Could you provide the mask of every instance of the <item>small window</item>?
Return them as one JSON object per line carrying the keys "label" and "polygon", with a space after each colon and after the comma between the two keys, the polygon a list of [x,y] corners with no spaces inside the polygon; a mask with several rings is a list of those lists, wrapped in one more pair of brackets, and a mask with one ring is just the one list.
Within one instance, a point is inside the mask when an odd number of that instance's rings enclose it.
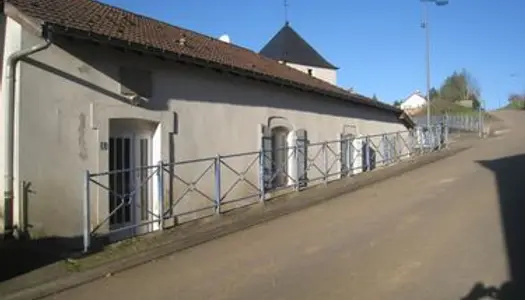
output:
{"label": "small window", "polygon": [[143,97],[148,98],[152,96],[152,75],[150,71],[138,69],[130,67],[121,67],[119,71],[120,82],[121,86],[121,94],[126,95],[133,95],[135,94]]}
{"label": "small window", "polygon": [[313,74],[313,70],[309,68],[308,70],[307,68],[308,75],[312,76]]}

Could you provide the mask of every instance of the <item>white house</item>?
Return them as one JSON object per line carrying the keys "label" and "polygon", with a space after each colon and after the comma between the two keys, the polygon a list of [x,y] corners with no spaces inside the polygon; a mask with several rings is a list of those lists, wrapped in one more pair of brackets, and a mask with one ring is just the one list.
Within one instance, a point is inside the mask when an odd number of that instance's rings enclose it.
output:
{"label": "white house", "polygon": [[337,68],[323,57],[311,46],[290,26],[289,22],[286,22],[279,32],[261,49],[260,54],[273,59],[312,76],[330,83],[336,86],[337,78]]}
{"label": "white house", "polygon": [[400,108],[408,113],[410,113],[418,111],[425,107],[427,102],[426,98],[421,94],[419,90],[417,90],[409,96],[406,100],[401,103]]}
{"label": "white house", "polygon": [[[4,213],[6,231],[16,228],[29,230],[33,236],[77,237],[83,232],[83,199],[87,197],[90,214],[86,216],[90,231],[107,232],[143,222],[149,224],[152,216],[165,215],[169,204],[169,215],[192,220],[213,207],[214,193],[221,199],[239,198],[249,190],[248,181],[257,184],[261,178],[257,167],[249,168],[261,149],[271,151],[273,163],[268,167],[301,168],[277,147],[296,145],[297,141],[314,142],[405,130],[410,124],[399,109],[344,90],[329,83],[336,80],[321,80],[302,72],[247,49],[91,0],[5,0],[3,12],[3,29],[2,109],[6,122],[1,122],[0,138],[4,145],[0,154],[0,166],[7,180],[0,187],[5,192]],[[221,161],[236,169],[238,174],[222,166],[221,182],[225,186],[218,192],[213,180],[213,159],[222,154]],[[268,179],[265,173],[265,184],[286,184],[287,178]],[[238,178],[245,186],[228,189]],[[336,144],[333,149],[338,156],[344,147]],[[342,161],[336,160],[333,165],[343,171]],[[92,181],[86,193],[86,172]],[[154,225],[144,227],[144,231],[158,229]],[[157,165],[160,160],[166,163],[160,171]],[[242,152],[253,153],[237,156],[225,156]],[[157,181],[158,174],[165,174],[164,180]],[[301,62],[313,66],[317,63]]]}

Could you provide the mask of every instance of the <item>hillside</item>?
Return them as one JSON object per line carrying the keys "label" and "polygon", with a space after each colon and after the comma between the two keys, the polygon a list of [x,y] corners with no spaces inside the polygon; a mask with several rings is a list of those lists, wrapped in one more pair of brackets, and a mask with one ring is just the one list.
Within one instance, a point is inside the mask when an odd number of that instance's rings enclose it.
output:
{"label": "hillside", "polygon": [[[478,115],[479,111],[474,109],[462,106],[448,101],[442,100],[432,100],[431,115],[443,115],[446,113],[450,115]],[[494,121],[499,119],[488,112],[483,112],[484,117],[486,121],[490,120]],[[426,108],[413,115],[416,117],[426,116]]]}

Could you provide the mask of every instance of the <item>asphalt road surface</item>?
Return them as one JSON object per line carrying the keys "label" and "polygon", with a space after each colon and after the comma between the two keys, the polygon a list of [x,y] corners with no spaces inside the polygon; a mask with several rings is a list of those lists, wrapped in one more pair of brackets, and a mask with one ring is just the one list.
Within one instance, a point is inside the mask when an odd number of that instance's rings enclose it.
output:
{"label": "asphalt road surface", "polygon": [[[521,191],[525,181],[525,133],[519,132],[525,123],[525,113],[506,113],[512,130],[501,137],[488,140],[481,145],[452,157],[403,175],[282,218],[190,249],[159,260],[53,296],[47,299],[73,299],[77,300],[108,299],[142,300],[181,299],[275,300],[282,299],[405,299],[483,299],[484,294],[491,294],[500,299],[518,299],[515,289],[512,296],[507,295],[512,287],[523,283],[523,237],[525,230]],[[494,290],[483,287],[494,286]]]}

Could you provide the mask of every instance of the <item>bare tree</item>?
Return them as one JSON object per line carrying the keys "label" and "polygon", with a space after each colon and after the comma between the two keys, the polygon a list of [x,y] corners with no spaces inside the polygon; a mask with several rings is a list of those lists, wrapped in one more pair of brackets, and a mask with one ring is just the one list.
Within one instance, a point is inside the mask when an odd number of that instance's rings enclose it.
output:
{"label": "bare tree", "polygon": [[466,91],[465,98],[463,99],[477,101],[481,96],[481,89],[479,83],[475,77],[469,72],[465,69],[463,69],[461,73],[461,75],[464,79],[465,81]]}

